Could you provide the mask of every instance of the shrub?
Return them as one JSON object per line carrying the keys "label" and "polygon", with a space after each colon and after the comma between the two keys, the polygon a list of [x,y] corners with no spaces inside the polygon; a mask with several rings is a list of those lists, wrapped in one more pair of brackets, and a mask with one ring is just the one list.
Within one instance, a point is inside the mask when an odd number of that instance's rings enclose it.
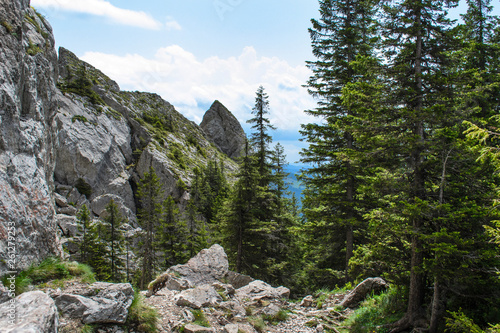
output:
{"label": "shrub", "polygon": [[126,323],[127,326],[140,332],[144,332],[149,333],[157,332],[158,314],[156,310],[149,306],[144,303],[144,297],[140,293],[136,292],[132,303],[130,307],[129,312]]}
{"label": "shrub", "polygon": [[263,318],[259,316],[260,317],[249,317],[248,320],[251,325],[259,332],[265,332],[267,327]]}
{"label": "shrub", "polygon": [[269,322],[274,325],[278,323],[278,322],[282,322],[287,320],[289,316],[287,311],[283,309],[280,309],[275,315],[271,316],[264,315],[263,318],[265,320]]}

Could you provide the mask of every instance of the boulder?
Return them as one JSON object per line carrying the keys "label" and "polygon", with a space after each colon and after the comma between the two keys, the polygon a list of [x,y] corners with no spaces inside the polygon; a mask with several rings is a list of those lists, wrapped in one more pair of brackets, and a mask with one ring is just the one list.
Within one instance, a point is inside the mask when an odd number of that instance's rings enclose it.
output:
{"label": "boulder", "polygon": [[378,278],[368,278],[360,283],[352,290],[346,295],[340,304],[341,306],[351,308],[356,307],[360,302],[364,300],[369,293],[374,292],[378,292],[384,289],[388,286],[387,282],[381,278],[377,277]]}
{"label": "boulder", "polygon": [[236,297],[240,300],[248,299],[253,301],[257,301],[263,299],[277,299],[288,298],[290,294],[290,290],[285,287],[279,287],[275,288],[268,284],[260,280],[256,280],[245,286],[236,290]]}
{"label": "boulder", "polygon": [[187,324],[184,328],[184,332],[187,333],[213,333],[215,332],[213,328],[209,328],[193,324]]}
{"label": "boulder", "polygon": [[301,300],[300,306],[305,307],[311,307],[314,301],[312,295],[309,295],[305,297]]}
{"label": "boulder", "polygon": [[251,282],[255,280],[252,277],[238,273],[229,270],[226,276],[227,282],[233,286],[236,289],[243,287],[247,285]]}
{"label": "boulder", "polygon": [[271,317],[273,317],[277,315],[281,309],[278,305],[272,303],[261,309],[258,313],[264,316]]}
{"label": "boulder", "polygon": [[[101,282],[96,282],[89,287],[88,290],[82,290],[81,294],[86,296],[66,293],[58,296],[55,300],[58,309],[64,314],[72,318],[81,318],[83,323],[88,324],[95,324],[99,323],[104,324],[109,323],[124,324],[127,317],[129,308],[133,300],[134,296],[133,288],[130,284],[126,283],[117,284]],[[74,293],[78,293],[78,290],[73,290]]]}
{"label": "boulder", "polygon": [[191,258],[186,264],[173,266],[167,270],[167,273],[171,273],[178,276],[183,279],[187,280],[194,286],[213,283],[222,280],[227,274],[229,265],[226,253],[220,245],[216,244],[208,249],[204,249],[198,253],[195,257]]}
{"label": "boulder", "polygon": [[223,152],[230,158],[235,159],[241,156],[244,149],[246,138],[245,133],[238,120],[234,116],[223,104],[216,100],[205,114],[201,123],[200,126],[206,134],[208,139],[212,142]]}
{"label": "boulder", "polygon": [[62,231],[64,236],[73,237],[78,233],[78,225],[77,218],[74,216],[70,216],[62,214],[57,214],[55,218],[58,224]]}
{"label": "boulder", "polygon": [[58,332],[59,322],[58,312],[53,300],[47,295],[40,291],[32,291],[24,293],[13,299],[0,305],[0,331],[3,333],[19,333],[23,332],[44,333],[54,333]]}
{"label": "boulder", "polygon": [[217,292],[213,286],[207,285],[203,285],[194,288],[185,290],[174,297],[177,306],[188,306],[195,309],[198,309],[202,307],[214,306],[218,306],[222,300],[222,298]]}
{"label": "boulder", "polygon": [[235,300],[231,300],[229,301],[223,302],[220,304],[220,308],[224,309],[231,313],[234,317],[238,318],[242,318],[246,316],[246,312],[245,308],[241,305],[239,301]]}

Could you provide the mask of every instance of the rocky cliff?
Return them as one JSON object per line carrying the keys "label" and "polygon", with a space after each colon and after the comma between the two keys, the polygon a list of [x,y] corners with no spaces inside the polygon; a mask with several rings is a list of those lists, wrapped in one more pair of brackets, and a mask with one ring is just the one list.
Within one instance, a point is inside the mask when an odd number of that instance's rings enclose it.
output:
{"label": "rocky cliff", "polygon": [[55,162],[55,147],[56,133],[55,119],[57,112],[57,55],[54,49],[54,40],[50,25],[30,7],[28,0],[1,0],[0,11],[0,206],[0,271],[19,269],[34,261],[38,261],[46,256],[60,253],[52,194],[54,188],[53,173]]}
{"label": "rocky cliff", "polygon": [[235,159],[241,156],[245,146],[246,135],[239,122],[234,116],[223,104],[216,100],[205,114],[201,123],[200,126],[205,132],[209,140],[215,144],[221,151],[231,158]]}
{"label": "rocky cliff", "polygon": [[48,256],[61,254],[60,237],[72,236],[76,231],[76,213],[85,203],[90,209],[95,219],[100,216],[112,198],[118,205],[123,215],[129,219],[129,228],[136,228],[136,188],[141,178],[150,167],[154,168],[163,186],[164,197],[171,195],[182,209],[189,199],[189,191],[194,167],[205,165],[210,160],[223,161],[228,175],[236,170],[236,164],[205,138],[206,134],[201,128],[178,113],[173,106],[156,94],[120,91],[119,85],[97,69],[79,59],[68,50],[61,48],[58,57],[54,49],[54,38],[49,23],[30,6],[28,0],[0,0],[0,130],[0,272],[21,269]]}

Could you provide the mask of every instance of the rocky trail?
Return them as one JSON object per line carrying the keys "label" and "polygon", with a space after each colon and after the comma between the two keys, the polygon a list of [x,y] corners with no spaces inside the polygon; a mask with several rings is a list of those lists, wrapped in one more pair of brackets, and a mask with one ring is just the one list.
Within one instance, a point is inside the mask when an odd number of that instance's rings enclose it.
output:
{"label": "rocky trail", "polygon": [[[173,266],[150,283],[147,291],[141,291],[145,303],[156,310],[158,317],[157,332],[212,333],[302,332],[306,333],[321,332],[338,332],[343,320],[349,316],[357,305],[371,292],[386,287],[386,282],[379,278],[366,279],[350,292],[326,294],[313,296],[309,295],[298,301],[289,300],[290,290],[285,287],[273,287],[265,282],[230,271],[227,256],[222,246],[215,245],[203,250],[185,264]],[[130,307],[134,298],[134,290],[129,283],[113,283],[97,282],[90,284],[72,280],[61,285],[46,283],[15,298],[17,321],[12,325],[7,315],[0,318],[0,332],[80,332],[84,325],[94,325],[94,332],[108,333],[143,332],[140,328],[136,329],[126,325]],[[8,313],[12,303],[6,295],[7,290],[0,286],[0,313]]]}

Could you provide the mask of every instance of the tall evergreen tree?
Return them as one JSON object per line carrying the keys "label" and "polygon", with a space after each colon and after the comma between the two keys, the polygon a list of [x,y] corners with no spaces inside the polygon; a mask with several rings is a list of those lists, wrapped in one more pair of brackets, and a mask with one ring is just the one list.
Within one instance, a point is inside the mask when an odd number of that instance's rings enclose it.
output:
{"label": "tall evergreen tree", "polygon": [[111,200],[106,208],[106,215],[103,220],[105,229],[104,239],[109,249],[109,259],[111,276],[109,281],[117,282],[121,282],[123,278],[123,269],[125,268],[124,257],[125,254],[124,243],[125,238],[123,234],[122,227],[124,220],[114,200]]}
{"label": "tall evergreen tree", "polygon": [[185,222],[181,219],[179,210],[172,196],[169,196],[163,203],[163,215],[161,220],[156,227],[157,239],[155,246],[155,248],[163,254],[163,259],[162,270],[165,270],[170,267],[184,262],[186,258],[186,249],[187,227]]}
{"label": "tall evergreen tree", "polygon": [[[307,84],[309,93],[318,100],[318,108],[305,112],[320,119],[318,122],[302,125],[301,133],[309,145],[302,153],[302,162],[311,164],[311,168],[303,171],[302,179],[306,187],[304,205],[304,212],[309,222],[308,227],[312,237],[318,234],[328,238],[323,240],[332,246],[322,254],[318,266],[328,269],[343,269],[345,279],[350,280],[348,264],[354,250],[354,228],[363,221],[354,208],[357,204],[356,194],[358,185],[355,178],[363,171],[350,160],[349,155],[357,149],[356,140],[350,128],[357,111],[342,104],[342,90],[344,86],[357,80],[363,74],[357,71],[353,64],[357,56],[369,56],[373,51],[375,26],[374,21],[377,1],[327,0],[319,0],[320,20],[312,19],[312,27],[309,31],[311,37],[313,53],[318,60],[308,62],[308,67],[314,72]],[[339,248],[345,248],[345,261],[337,262]],[[344,234],[343,238],[338,237],[340,233]]]}
{"label": "tall evergreen tree", "polygon": [[268,96],[265,92],[263,86],[260,86],[256,92],[255,105],[251,113],[255,116],[246,122],[254,125],[251,127],[253,131],[250,138],[250,141],[252,148],[255,152],[257,159],[256,161],[261,178],[260,182],[261,186],[267,185],[269,181],[270,171],[270,164],[269,160],[271,153],[269,146],[272,141],[272,137],[269,133],[270,130],[274,130],[275,128],[267,117],[269,113],[269,105]]}
{"label": "tall evergreen tree", "polygon": [[158,223],[162,217],[162,207],[161,196],[162,192],[159,180],[154,169],[150,167],[149,172],[145,172],[138,186],[137,194],[139,199],[138,216],[138,221],[142,229],[138,250],[138,257],[140,261],[141,275],[139,285],[141,289],[145,288],[149,282],[153,280],[154,275],[158,268],[158,262],[155,249],[156,237],[156,230]]}

